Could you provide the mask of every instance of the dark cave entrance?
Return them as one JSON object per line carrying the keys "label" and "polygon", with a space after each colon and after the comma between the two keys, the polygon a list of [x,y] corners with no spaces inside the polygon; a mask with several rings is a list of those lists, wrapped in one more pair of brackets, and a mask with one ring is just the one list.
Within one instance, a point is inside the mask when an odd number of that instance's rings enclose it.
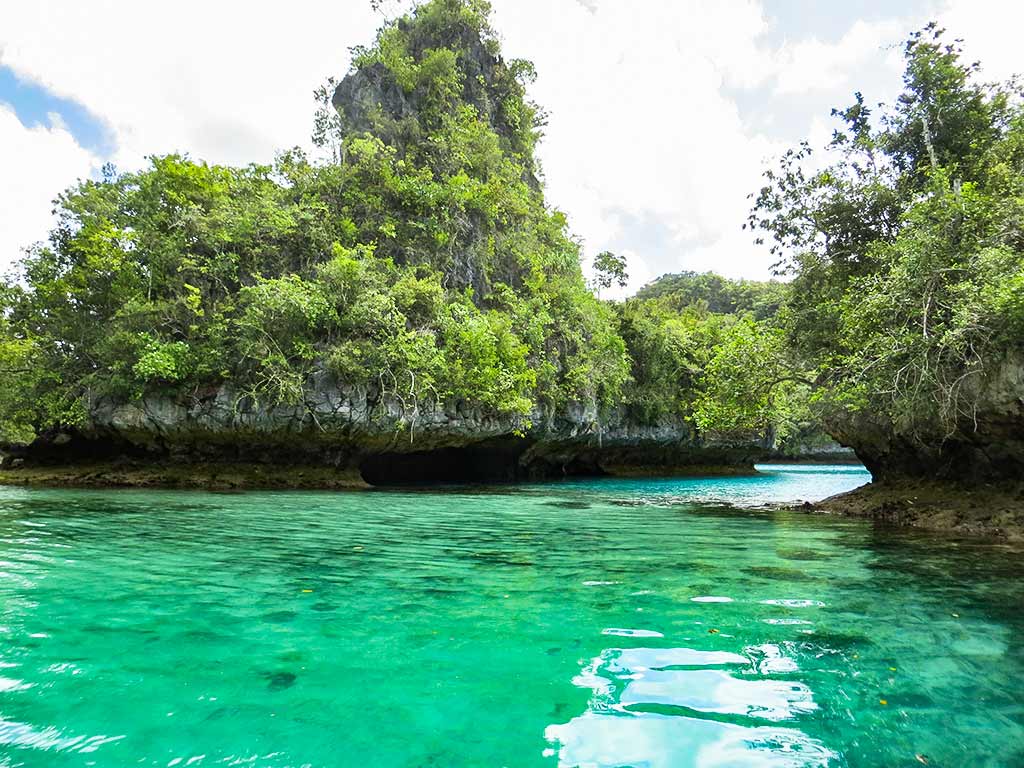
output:
{"label": "dark cave entrance", "polygon": [[574,476],[601,476],[606,474],[593,456],[580,457],[572,454],[555,456],[526,454],[535,441],[525,438],[504,438],[479,443],[468,446],[439,448],[427,451],[401,452],[388,452],[366,455],[358,465],[363,480],[373,486],[421,486],[441,484],[488,484],[550,480]]}
{"label": "dark cave entrance", "polygon": [[369,455],[363,458],[359,465],[360,474],[367,483],[374,486],[407,486],[462,483],[505,483],[523,479],[524,473],[519,460],[530,444],[527,439],[483,443],[464,447],[447,447],[427,451],[405,452],[391,452]]}

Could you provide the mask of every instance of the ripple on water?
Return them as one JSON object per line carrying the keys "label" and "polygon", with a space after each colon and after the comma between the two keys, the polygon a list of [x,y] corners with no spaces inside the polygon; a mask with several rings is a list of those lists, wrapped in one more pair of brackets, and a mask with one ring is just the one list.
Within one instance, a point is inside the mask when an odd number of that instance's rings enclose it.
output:
{"label": "ripple on water", "polygon": [[790,720],[818,709],[810,689],[803,683],[764,679],[742,679],[722,670],[703,669],[699,670],[652,670],[635,673],[619,696],[619,704],[629,709],[645,705],[663,705],[705,713],[739,715],[773,721]]}
{"label": "ripple on water", "polygon": [[658,669],[666,669],[674,667],[724,666],[733,665],[747,665],[751,662],[745,655],[723,651],[709,651],[686,648],[651,648],[642,647],[634,648],[608,649],[595,662],[597,666],[605,668],[612,672],[630,673],[635,670]]}
{"label": "ripple on water", "polygon": [[745,648],[743,653],[682,647],[660,648],[609,648],[587,663],[573,681],[575,685],[591,689],[593,695],[587,711],[565,723],[551,725],[546,731],[547,739],[558,746],[559,765],[604,768],[632,765],[666,768],[681,766],[787,766],[804,768],[829,765],[838,755],[796,727],[767,726],[766,722],[798,721],[817,712],[818,706],[806,683],[772,677],[797,670],[789,649],[769,643]]}
{"label": "ripple on water", "polygon": [[646,638],[661,638],[665,636],[661,633],[653,630],[622,628],[606,628],[602,630],[602,634],[605,635]]}
{"label": "ripple on water", "polygon": [[796,581],[818,581],[823,577],[795,568],[790,568],[774,566],[750,566],[742,569],[743,573],[760,578],[775,581],[789,582]]}
{"label": "ripple on water", "polygon": [[[102,746],[124,739],[124,735],[112,736],[101,735],[91,736],[68,736],[60,729],[50,726],[40,728],[24,723],[0,717],[0,745],[26,749],[36,749],[46,751],[88,753],[96,752]],[[8,765],[5,761],[1,765]]]}
{"label": "ripple on water", "polygon": [[795,729],[764,726],[747,726],[688,717],[680,717],[649,713],[614,715],[588,712],[564,724],[549,726],[545,733],[548,740],[558,744],[558,763],[560,767],[583,766],[590,768],[620,768],[624,766],[643,766],[647,768],[704,768],[708,766],[740,766],[754,768],[824,768],[840,757],[820,742]]}
{"label": "ripple on water", "polygon": [[[336,765],[339,733],[352,760],[377,766],[481,765],[685,768],[917,765],[914,754],[929,755],[931,765],[1017,768],[1024,737],[1024,660],[1017,639],[1024,636],[1024,564],[992,549],[947,546],[876,530],[864,522],[700,507],[688,493],[754,498],[789,481],[774,472],[771,478],[664,481],[604,481],[488,493],[251,494],[213,497],[199,493],[0,491],[0,765],[188,765]],[[611,505],[609,498],[647,498],[642,507]],[[576,499],[589,505],[586,510],[541,503]],[[808,484],[827,496],[813,472],[801,472]]]}

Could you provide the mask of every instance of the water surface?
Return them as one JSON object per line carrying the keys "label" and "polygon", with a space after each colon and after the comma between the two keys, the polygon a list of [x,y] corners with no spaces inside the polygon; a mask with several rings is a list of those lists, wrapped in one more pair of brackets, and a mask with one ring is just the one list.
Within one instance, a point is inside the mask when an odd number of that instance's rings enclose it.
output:
{"label": "water surface", "polygon": [[1007,548],[876,528],[865,522],[756,509],[771,501],[820,498],[865,482],[863,470],[842,467],[774,468],[757,477],[679,481],[607,480],[493,489],[349,493],[253,493],[221,495],[192,492],[0,490],[0,766],[648,766],[1024,766],[1024,564]]}

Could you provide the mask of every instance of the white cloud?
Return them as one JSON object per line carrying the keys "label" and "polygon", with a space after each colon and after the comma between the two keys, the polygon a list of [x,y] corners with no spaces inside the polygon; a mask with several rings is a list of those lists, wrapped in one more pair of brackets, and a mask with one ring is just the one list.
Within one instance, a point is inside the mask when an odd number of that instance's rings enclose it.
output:
{"label": "white cloud", "polygon": [[[588,257],[608,247],[628,255],[633,289],[660,272],[711,268],[733,276],[766,277],[772,258],[740,230],[748,209],[747,193],[758,187],[764,160],[813,132],[826,135],[828,108],[848,102],[850,90],[862,89],[870,102],[891,98],[899,87],[897,51],[885,49],[928,19],[899,17],[854,23],[836,40],[786,37],[757,0],[711,3],[694,0],[493,0],[496,26],[504,40],[507,55],[534,59],[540,75],[531,95],[551,112],[541,152],[551,201],[567,212]],[[81,103],[112,126],[117,147],[114,160],[122,168],[137,167],[148,154],[182,151],[215,163],[268,162],[275,150],[307,142],[314,107],[310,93],[328,75],[346,72],[350,46],[369,42],[380,19],[364,0],[327,3],[301,0],[292,3],[182,0],[173,4],[39,0],[0,7],[0,61],[22,77]],[[992,76],[1010,71],[1017,58],[1016,32],[1024,21],[1024,7],[992,0],[947,0],[939,17],[989,63]],[[46,201],[91,164],[59,125],[29,132],[37,142],[57,144],[76,157],[4,168],[13,188],[44,188]],[[0,229],[23,244],[43,236],[49,206],[43,202],[35,215],[19,213],[16,227],[7,220],[31,204],[26,196],[22,208],[0,208]]]}
{"label": "white cloud", "polygon": [[[364,2],[321,3],[299,0],[289,4],[184,0],[174,3],[125,3],[109,0],[81,3],[70,0],[35,0],[30,3],[4,3],[0,9],[0,62],[24,79],[81,104],[110,125],[118,149],[110,159],[122,170],[139,168],[147,155],[182,151],[211,162],[239,164],[271,161],[276,150],[308,143],[314,107],[312,92],[329,74],[341,75],[348,69],[348,46],[369,40],[380,20]],[[5,182],[2,195],[13,199],[0,207],[0,268],[12,261],[17,249],[46,236],[51,199],[78,176],[89,174],[89,162],[62,125],[29,131],[12,125],[13,115],[5,114],[2,142]]]}
{"label": "white cloud", "polygon": [[839,41],[828,43],[814,37],[783,45],[775,57],[775,93],[780,94],[804,94],[815,91],[826,91],[844,88],[851,90],[865,87],[857,81],[865,66],[879,59],[884,60],[897,83],[901,62],[896,46],[905,34],[904,24],[900,20],[891,19],[873,23],[856,21]]}
{"label": "white cloud", "polygon": [[946,28],[951,36],[964,39],[964,51],[968,60],[978,60],[982,63],[984,76],[994,80],[1004,80],[1016,74],[1024,75],[1024,61],[1020,49],[1020,32],[1024,25],[1024,4],[1002,0],[948,0],[938,18],[939,23]]}
{"label": "white cloud", "polygon": [[[750,253],[719,249],[714,260],[699,264],[685,255],[694,244],[719,242],[727,233],[738,232],[746,211],[746,193],[756,185],[763,159],[781,148],[744,127],[735,103],[723,93],[723,83],[737,81],[761,56],[754,42],[766,26],[760,8],[751,2],[731,5],[653,0],[643,5],[642,15],[633,4],[609,1],[594,3],[592,11],[577,3],[549,3],[502,0],[495,2],[497,27],[502,31],[508,54],[533,59],[540,74],[532,95],[551,112],[541,152],[550,200],[569,213],[574,229],[583,236],[588,256],[629,238],[627,222],[660,222],[665,233],[657,253],[636,251],[630,259],[631,290],[660,271],[714,267],[735,273],[744,269],[734,261]],[[535,23],[542,13],[547,23]]]}
{"label": "white cloud", "polygon": [[52,224],[51,202],[58,192],[81,178],[87,178],[98,166],[98,159],[80,146],[59,119],[52,119],[48,125],[26,127],[8,105],[0,103],[0,145],[3,149],[4,182],[0,187],[0,265],[4,268],[19,258],[23,248],[43,238]]}
{"label": "white cloud", "polygon": [[[669,271],[712,270],[734,277],[767,278],[774,258],[741,229],[749,210],[748,194],[761,186],[764,163],[808,135],[827,138],[832,129],[825,123],[831,106],[849,103],[852,91],[860,87],[876,100],[891,98],[899,88],[898,44],[918,21],[894,18],[871,22],[855,21],[837,41],[809,38],[769,43],[773,25],[760,2],[711,3],[650,0],[640,5],[610,0],[564,3],[535,0],[495,0],[496,19],[509,54],[534,59],[540,75],[532,94],[552,112],[540,154],[547,174],[549,199],[568,212],[574,228],[584,239],[587,257],[608,248],[627,254],[632,278],[627,295],[652,277]],[[739,109],[737,95],[755,92],[762,101],[754,122]]]}
{"label": "white cloud", "polygon": [[149,154],[182,151],[216,162],[242,163],[271,160],[276,149],[306,142],[311,129],[314,89],[329,75],[346,71],[349,45],[370,40],[379,19],[364,2],[319,3],[305,0],[288,3],[181,1],[173,3],[126,3],[110,0],[81,3],[65,0],[37,0],[31,3],[9,3],[0,12],[0,61],[22,77],[41,84],[59,96],[74,99],[111,124],[117,139],[119,160],[130,166]]}

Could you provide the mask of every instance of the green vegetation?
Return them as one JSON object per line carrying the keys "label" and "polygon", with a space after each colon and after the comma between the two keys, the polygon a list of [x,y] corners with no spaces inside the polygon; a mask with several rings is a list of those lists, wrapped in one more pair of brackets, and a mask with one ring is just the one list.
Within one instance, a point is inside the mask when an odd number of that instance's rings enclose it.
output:
{"label": "green vegetation", "polygon": [[[1024,111],[1012,86],[984,86],[932,27],[907,42],[906,93],[877,119],[858,94],[829,149],[835,162],[814,174],[804,170],[808,146],[787,153],[758,196],[749,224],[772,245],[792,283],[731,281],[710,273],[665,275],[622,304],[599,301],[583,280],[580,248],[561,213],[546,206],[534,154],[544,115],[524,95],[533,66],[502,59],[484,0],[432,0],[381,29],[372,47],[356,49],[349,77],[319,89],[313,139],[331,159],[313,162],[297,149],[282,153],[272,166],[218,167],[179,156],[154,157],[144,170],[84,182],[60,195],[58,226],[0,289],[0,440],[26,439],[50,427],[86,424],[95,403],[164,395],[186,402],[227,391],[239,407],[304,404],[327,381],[364,393],[372,405],[397,404],[410,425],[424,403],[461,402],[510,421],[522,432],[579,404],[597,409],[598,417],[651,425],[686,421],[702,434],[770,433],[780,440],[815,433],[819,413],[870,408],[913,430],[947,429],[972,413],[970,382],[1020,339],[1024,326]],[[597,290],[626,284],[626,260],[607,251],[593,259]]]}
{"label": "green vegetation", "polygon": [[[685,418],[707,431],[720,421],[710,399],[726,385],[710,382],[705,368],[729,377],[729,394],[750,406],[721,422],[727,429],[766,429],[774,419],[771,401],[742,398],[745,370],[726,361],[750,337],[762,343],[758,322],[721,315],[749,307],[692,306],[693,301],[632,302],[623,307],[599,301],[584,284],[578,244],[570,237],[564,215],[545,206],[533,154],[543,116],[524,94],[534,68],[526,61],[503,61],[482,0],[432,0],[381,29],[373,46],[355,50],[346,101],[333,108],[334,81],[319,89],[313,139],[332,156],[329,162],[312,162],[297,149],[282,153],[272,167],[221,168],[178,156],[155,157],[140,173],[106,173],[66,191],[57,202],[60,220],[48,243],[32,250],[3,290],[0,406],[5,439],[23,439],[49,427],[87,424],[91,406],[102,398],[122,402],[157,393],[189,402],[227,387],[239,406],[303,403],[325,375],[348,387],[364,387],[371,401],[399,403],[410,423],[424,402],[462,401],[530,428],[532,418],[553,418],[573,402],[597,406],[600,419],[623,409],[638,419]],[[611,253],[596,258],[599,285],[625,284],[625,261]]]}
{"label": "green vegetation", "polygon": [[786,295],[786,284],[779,282],[764,282],[749,280],[730,280],[714,273],[683,272],[664,275],[641,288],[635,298],[647,300],[665,300],[666,305],[677,311],[690,306],[701,306],[708,312],[718,314],[749,313],[760,321],[777,315]]}
{"label": "green vegetation", "polygon": [[539,126],[538,111],[525,100],[522,82],[532,70],[523,63],[502,64],[484,3],[436,0],[382,30],[374,47],[357,52],[353,69],[397,85],[415,108],[405,115],[374,108],[368,130],[356,131],[320,112],[315,126],[320,144],[337,144],[336,162],[314,163],[295,150],[282,154],[273,167],[224,168],[173,156],[153,158],[149,169],[83,183],[60,196],[60,227],[25,259],[19,276],[3,288],[2,419],[9,437],[87,420],[89,403],[101,397],[128,400],[155,392],[188,398],[228,384],[242,402],[301,403],[313,375],[327,371],[348,386],[365,385],[378,400],[394,397],[413,411],[421,401],[463,400],[527,423],[533,410],[553,413],[571,400],[614,405],[628,376],[628,363],[612,310],[590,294],[581,275],[578,245],[568,236],[564,216],[547,208],[534,177],[533,149]]}
{"label": "green vegetation", "polygon": [[821,385],[814,396],[826,413],[866,412],[888,421],[897,432],[925,440],[941,439],[964,425],[973,430],[977,416],[977,382],[1021,345],[1024,311],[1024,116],[1018,84],[993,85],[980,83],[978,65],[963,63],[957,43],[944,43],[943,32],[931,24],[906,42],[905,90],[895,105],[874,115],[859,93],[851,108],[833,111],[845,124],[830,143],[835,162],[814,174],[803,171],[808,145],[786,155],[758,196],[750,223],[780,257],[779,268],[795,277],[783,312],[788,343]]}
{"label": "green vegetation", "polygon": [[594,285],[598,292],[608,289],[613,285],[623,288],[627,285],[628,281],[627,265],[625,257],[613,253],[609,251],[603,251],[594,258],[592,267],[595,273]]}
{"label": "green vegetation", "polygon": [[753,429],[771,432],[781,445],[790,437],[806,436],[818,427],[808,408],[810,382],[800,374],[801,364],[791,358],[777,314],[785,289],[781,283],[730,280],[711,273],[682,273],[664,276],[646,286],[621,307],[623,334],[634,362],[633,383],[623,401],[632,419],[645,423],[682,415],[704,433],[742,433]]}

